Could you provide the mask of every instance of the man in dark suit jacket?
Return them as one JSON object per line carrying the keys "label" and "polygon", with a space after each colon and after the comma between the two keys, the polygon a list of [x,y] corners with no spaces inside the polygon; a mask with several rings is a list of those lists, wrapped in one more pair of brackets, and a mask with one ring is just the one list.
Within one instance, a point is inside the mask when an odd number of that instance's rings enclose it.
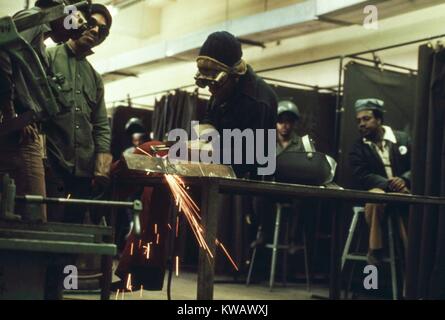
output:
{"label": "man in dark suit jacket", "polygon": [[[394,192],[399,193],[410,193],[410,153],[411,149],[409,137],[406,133],[392,130],[391,127],[383,125],[384,102],[377,99],[361,99],[355,103],[357,123],[361,136],[352,147],[349,157],[354,176],[362,189],[378,193]],[[368,260],[369,264],[377,264],[381,263],[383,245],[382,232],[382,221],[384,217],[385,205],[368,203],[365,207],[365,215],[370,228]],[[406,233],[401,223],[401,231],[402,239],[406,240]]]}

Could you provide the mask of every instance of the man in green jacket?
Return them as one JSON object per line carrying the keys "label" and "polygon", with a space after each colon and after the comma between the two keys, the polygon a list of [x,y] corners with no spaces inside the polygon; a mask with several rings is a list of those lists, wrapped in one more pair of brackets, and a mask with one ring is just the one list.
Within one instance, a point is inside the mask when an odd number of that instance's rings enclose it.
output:
{"label": "man in green jacket", "polygon": [[[18,116],[24,116],[32,110],[53,110],[56,105],[57,92],[50,90],[56,88],[56,86],[49,88],[46,79],[50,83],[51,78],[48,74],[45,80],[47,68],[46,60],[43,54],[45,49],[44,40],[49,37],[56,41],[65,41],[78,34],[78,30],[65,29],[63,17],[44,24],[41,23],[42,11],[63,4],[63,0],[38,0],[33,8],[19,12],[14,15],[14,20],[25,18],[32,19],[35,25],[21,32],[20,35],[32,48],[27,48],[24,43],[10,42],[2,42],[0,50],[0,129],[6,129],[0,136],[0,179],[3,174],[9,174],[15,181],[17,195],[46,195],[44,171],[44,167],[42,159],[44,147],[40,138],[40,121],[21,122],[23,127],[17,126],[13,129],[6,130]],[[23,220],[38,221],[46,222],[46,205],[36,208],[30,205],[17,204],[16,211]]]}
{"label": "man in green jacket", "polygon": [[[62,91],[70,108],[69,112],[56,117],[45,125],[44,129],[47,140],[48,163],[47,168],[47,183],[49,196],[81,198],[91,198],[92,186],[105,186],[108,182],[109,170],[112,158],[110,152],[110,129],[104,99],[104,87],[102,79],[85,57],[93,54],[92,48],[102,43],[108,35],[112,22],[112,17],[104,5],[93,4],[91,10],[91,19],[92,27],[83,33],[79,39],[73,40],[47,50],[48,60],[52,73],[61,78]],[[67,208],[62,213],[59,207],[48,211],[49,220],[79,223],[83,221],[83,216],[79,210]]]}

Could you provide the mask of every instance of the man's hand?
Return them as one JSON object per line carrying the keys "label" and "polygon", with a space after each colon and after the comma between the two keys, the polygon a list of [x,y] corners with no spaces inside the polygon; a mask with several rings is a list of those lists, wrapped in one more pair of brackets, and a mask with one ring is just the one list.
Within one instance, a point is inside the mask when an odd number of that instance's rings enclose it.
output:
{"label": "man's hand", "polygon": [[37,141],[39,138],[38,131],[35,125],[31,124],[23,128],[21,132],[20,137],[19,143],[21,144],[33,142]]}
{"label": "man's hand", "polygon": [[405,181],[402,178],[396,177],[389,179],[388,188],[391,190],[389,191],[398,192],[404,192],[404,193],[408,191],[409,192],[406,186],[406,185]]}
{"label": "man's hand", "polygon": [[108,186],[110,181],[109,177],[110,169],[112,161],[112,155],[107,153],[98,153],[96,156],[95,168],[94,173],[94,182],[93,182],[95,186],[100,185],[98,186],[106,187]]}

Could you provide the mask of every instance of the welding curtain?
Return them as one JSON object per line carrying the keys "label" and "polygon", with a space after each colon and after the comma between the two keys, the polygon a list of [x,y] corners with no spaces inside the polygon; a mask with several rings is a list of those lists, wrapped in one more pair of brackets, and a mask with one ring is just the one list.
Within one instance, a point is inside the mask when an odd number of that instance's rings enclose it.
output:
{"label": "welding curtain", "polygon": [[[445,197],[445,49],[435,51],[426,45],[419,48],[419,75],[414,114],[413,156],[412,161],[412,190],[414,194]],[[445,207],[423,206],[413,206],[410,213],[409,226],[409,245],[407,257],[407,273],[406,294],[408,299],[445,299]]]}
{"label": "welding curtain", "polygon": [[185,91],[177,90],[172,94],[165,94],[160,100],[156,100],[152,122],[153,131],[155,140],[161,141],[165,140],[165,136],[170,130],[178,128],[186,130],[190,137],[191,123],[192,120],[199,120],[203,118],[207,103],[207,101],[198,97],[197,92],[191,93]]}
{"label": "welding curtain", "polygon": [[342,105],[344,110],[341,117],[340,129],[338,181],[341,186],[349,188],[358,188],[353,179],[350,167],[348,154],[354,142],[359,138],[359,134],[356,122],[354,105],[356,100],[366,98],[377,98],[383,100],[385,104],[385,108],[384,123],[396,130],[404,131],[411,135],[412,131],[413,115],[417,76],[410,74],[381,69],[352,62],[346,66],[344,85],[344,93]]}

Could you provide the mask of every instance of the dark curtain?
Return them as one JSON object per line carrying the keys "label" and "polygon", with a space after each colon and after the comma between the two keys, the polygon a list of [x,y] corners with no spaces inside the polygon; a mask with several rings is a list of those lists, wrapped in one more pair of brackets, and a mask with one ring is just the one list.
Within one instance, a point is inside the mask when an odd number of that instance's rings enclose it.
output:
{"label": "dark curtain", "polygon": [[128,147],[132,146],[131,139],[132,138],[125,133],[125,126],[128,120],[133,117],[140,118],[143,122],[148,132],[152,131],[152,111],[144,109],[128,107],[129,106],[119,106],[113,112],[111,125],[112,133],[111,150],[114,160],[118,160],[121,156],[123,151]]}
{"label": "dark curtain", "polygon": [[[445,50],[435,51],[425,44],[419,48],[419,72],[414,114],[413,156],[412,161],[412,193],[420,195],[436,196],[445,197],[445,192],[445,57]],[[409,245],[407,259],[406,295],[408,299],[445,299],[445,207],[429,206],[412,206],[409,219]]]}
{"label": "dark curtain", "polygon": [[331,93],[324,93],[314,90],[307,90],[292,88],[281,86],[272,86],[280,100],[289,100],[295,103],[298,107],[302,116],[297,127],[297,133],[301,136],[308,134],[315,142],[315,146],[318,151],[328,154],[332,156],[335,154],[334,145],[335,131],[335,117],[336,95]]}
{"label": "dark curtain", "polygon": [[207,100],[199,98],[197,92],[191,93],[185,91],[177,90],[172,94],[168,94],[164,96],[159,100],[156,100],[152,121],[152,124],[155,140],[163,141],[166,135],[170,130],[178,128],[186,130],[190,137],[191,123],[192,120],[200,120],[204,115],[207,103]]}
{"label": "dark curtain", "polygon": [[414,104],[417,76],[409,74],[386,70],[351,62],[346,67],[344,83],[343,111],[340,126],[340,139],[339,143],[340,149],[338,163],[338,181],[341,186],[349,188],[358,188],[355,184],[350,170],[348,154],[355,140],[359,138],[359,134],[356,122],[354,105],[356,100],[366,98],[377,98],[385,101],[385,107],[384,124],[387,124],[396,130],[404,131],[411,134],[412,130]]}

